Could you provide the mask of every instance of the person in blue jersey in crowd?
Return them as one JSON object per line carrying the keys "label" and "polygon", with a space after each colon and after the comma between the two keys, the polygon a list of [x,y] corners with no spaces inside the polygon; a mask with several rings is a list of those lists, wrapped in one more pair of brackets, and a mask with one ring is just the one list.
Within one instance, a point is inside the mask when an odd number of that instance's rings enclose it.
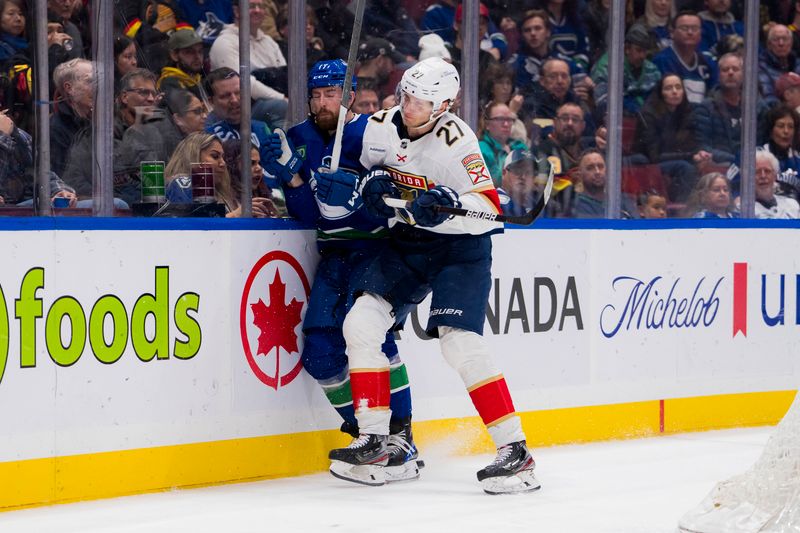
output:
{"label": "person in blue jersey in crowd", "polygon": [[[289,215],[302,221],[315,224],[318,230],[318,248],[321,256],[303,325],[305,340],[302,359],[305,370],[320,383],[328,399],[343,419],[342,431],[356,436],[359,432],[351,394],[348,360],[342,329],[344,318],[355,298],[352,281],[361,277],[370,262],[386,244],[387,220],[374,217],[360,207],[360,200],[348,207],[336,207],[328,202],[332,198],[338,202],[341,195],[352,197],[352,188],[336,186],[330,175],[355,178],[365,170],[359,161],[362,148],[362,136],[369,117],[348,111],[344,128],[339,170],[331,175],[325,172],[330,166],[341,102],[346,66],[341,59],[316,62],[308,76],[309,118],[285,132],[277,128],[270,138],[271,151],[265,159],[264,168],[283,181]],[[411,395],[405,366],[399,357],[393,331],[387,330],[382,347],[390,373],[392,418],[391,423],[390,460],[387,471],[388,481],[417,479],[421,465],[411,432]],[[348,109],[352,106],[356,85],[354,77]]]}
{"label": "person in blue jersey in crowd", "polygon": [[[211,101],[214,110],[208,117],[206,124],[206,132],[213,134],[223,143],[230,139],[239,139],[239,131],[241,120],[241,102],[239,73],[228,67],[221,67],[212,71],[205,79],[205,90]],[[261,121],[251,119],[251,143],[258,148],[262,160],[266,160],[268,153],[268,146],[267,141],[271,132],[267,124]],[[264,176],[265,183],[272,189],[280,189],[281,183],[272,176]]]}

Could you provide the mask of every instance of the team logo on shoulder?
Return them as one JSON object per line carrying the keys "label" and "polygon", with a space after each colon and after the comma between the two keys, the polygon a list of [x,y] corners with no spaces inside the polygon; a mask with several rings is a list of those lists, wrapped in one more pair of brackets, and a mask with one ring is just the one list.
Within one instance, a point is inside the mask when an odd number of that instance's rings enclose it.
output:
{"label": "team logo on shoulder", "polygon": [[397,160],[399,162],[406,162],[407,158],[407,155],[396,154]]}
{"label": "team logo on shoulder", "polygon": [[306,146],[304,145],[296,148],[296,151],[301,159],[305,160],[306,158]]}
{"label": "team logo on shoulder", "polygon": [[491,179],[491,175],[486,168],[483,160],[480,154],[470,154],[461,160],[462,164],[472,180],[473,184],[477,184],[483,181]]}

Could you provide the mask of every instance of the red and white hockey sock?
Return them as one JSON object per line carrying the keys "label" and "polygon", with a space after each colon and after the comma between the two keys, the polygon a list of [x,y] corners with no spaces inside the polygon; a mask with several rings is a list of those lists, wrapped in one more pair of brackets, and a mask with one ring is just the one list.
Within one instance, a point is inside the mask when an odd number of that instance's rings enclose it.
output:
{"label": "red and white hockey sock", "polygon": [[506,444],[525,440],[519,417],[516,415],[513,403],[505,379],[501,374],[483,381],[468,388],[471,399],[494,441],[497,448]]}
{"label": "red and white hockey sock", "polygon": [[389,367],[382,369],[351,369],[350,378],[354,409],[361,433],[388,435],[391,412],[389,408],[390,398],[390,378]]}

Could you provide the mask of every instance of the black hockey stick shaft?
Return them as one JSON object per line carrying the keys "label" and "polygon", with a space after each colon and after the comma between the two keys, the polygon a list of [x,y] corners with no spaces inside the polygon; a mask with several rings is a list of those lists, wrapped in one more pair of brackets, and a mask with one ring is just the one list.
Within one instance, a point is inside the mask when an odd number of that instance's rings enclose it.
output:
{"label": "black hockey stick shaft", "polygon": [[[511,215],[504,215],[486,211],[480,211],[453,207],[439,206],[433,207],[439,212],[462,217],[473,218],[506,223],[517,225],[530,225],[541,216],[552,192],[554,177],[553,167],[551,166],[547,181],[543,193],[538,200],[535,206],[528,212],[522,215],[515,216]],[[387,197],[383,200],[391,207],[406,209],[410,209],[410,203],[400,199]]]}

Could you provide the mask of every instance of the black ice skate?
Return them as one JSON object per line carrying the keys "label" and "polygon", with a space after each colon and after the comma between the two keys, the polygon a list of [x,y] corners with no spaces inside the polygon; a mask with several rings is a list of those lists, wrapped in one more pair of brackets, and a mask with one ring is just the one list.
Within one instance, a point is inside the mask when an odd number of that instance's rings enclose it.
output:
{"label": "black ice skate", "polygon": [[396,425],[392,424],[391,433],[388,439],[388,451],[389,457],[386,468],[384,469],[386,482],[408,481],[418,479],[419,477],[419,470],[424,467],[424,462],[418,458],[419,454],[417,448],[414,444],[410,421]]}
{"label": "black ice skate", "polygon": [[329,452],[329,458],[331,462],[330,471],[333,476],[348,481],[373,486],[379,486],[386,483],[384,469],[389,457],[387,447],[388,435],[362,434],[356,438],[345,448],[334,449]]}
{"label": "black ice skate", "polygon": [[530,454],[524,441],[520,441],[500,447],[493,463],[478,472],[477,477],[483,486],[485,492],[492,494],[516,493],[533,491],[539,489],[541,485],[534,475],[535,462]]}

